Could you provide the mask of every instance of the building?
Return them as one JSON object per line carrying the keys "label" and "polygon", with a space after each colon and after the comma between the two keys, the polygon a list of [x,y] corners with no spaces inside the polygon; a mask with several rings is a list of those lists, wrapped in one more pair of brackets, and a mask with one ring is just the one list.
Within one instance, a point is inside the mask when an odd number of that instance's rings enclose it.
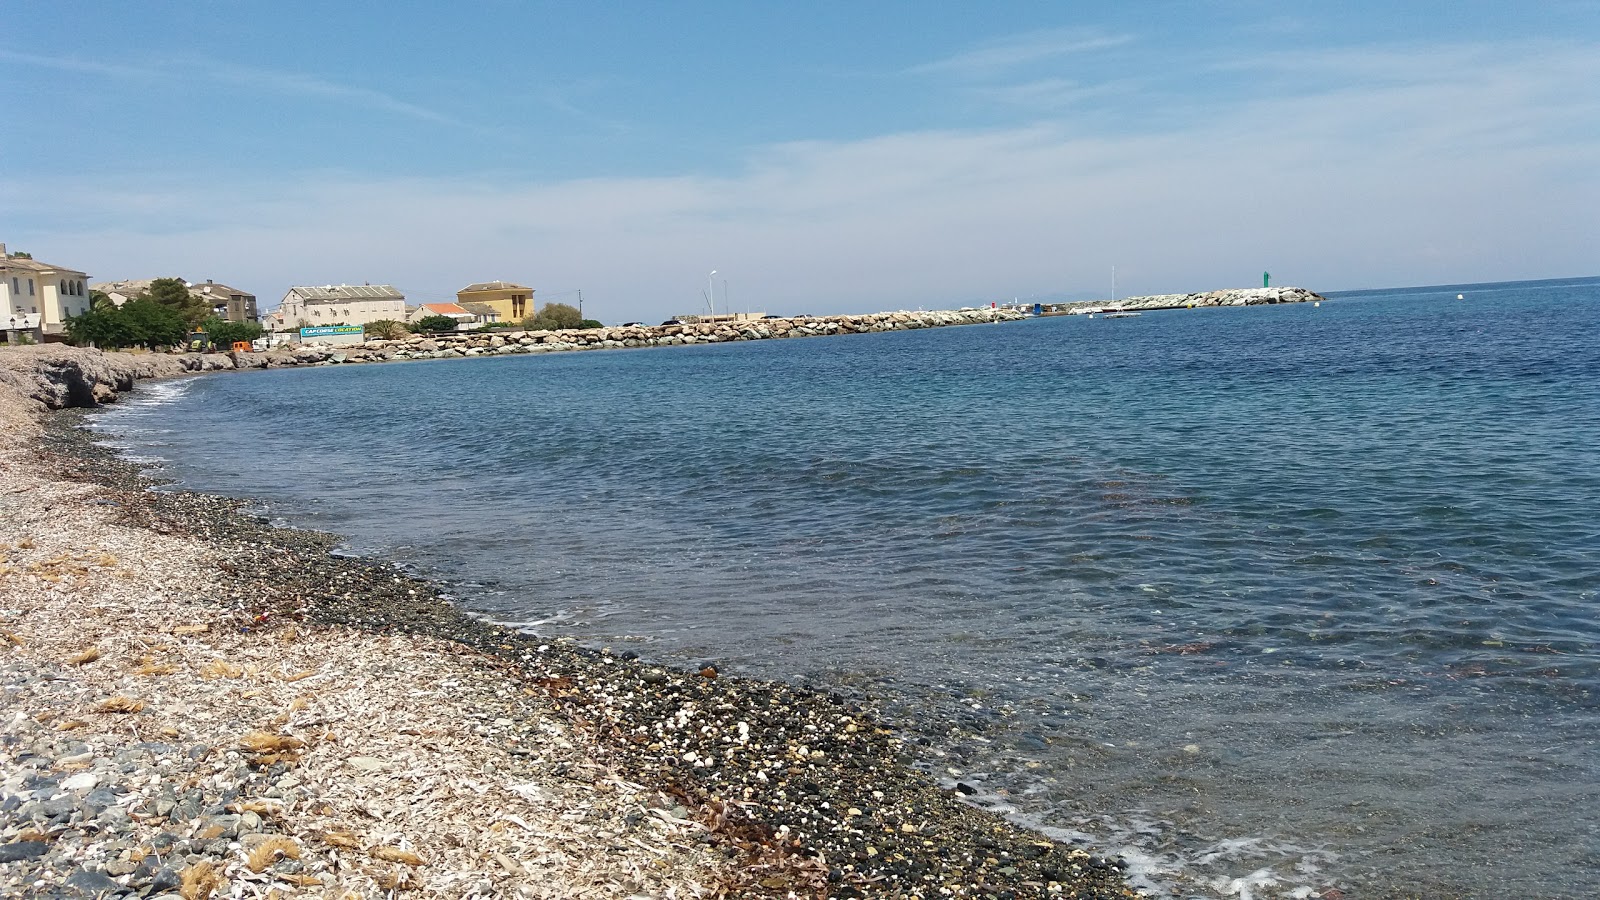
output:
{"label": "building", "polygon": [[210,305],[213,315],[229,322],[254,322],[259,320],[256,295],[206,279],[204,283],[189,284],[190,293],[204,300]]}
{"label": "building", "polygon": [[423,319],[434,316],[445,316],[455,320],[457,329],[480,327],[481,323],[474,313],[460,305],[452,303],[424,303],[409,311],[406,322],[411,325]]}
{"label": "building", "polygon": [[485,303],[470,302],[463,304],[457,304],[473,314],[475,323],[483,324],[492,324],[500,322],[502,317],[497,309],[489,304]]}
{"label": "building", "polygon": [[491,307],[497,312],[501,320],[520,320],[535,314],[534,290],[526,286],[503,281],[488,282],[471,284],[457,292],[458,303],[464,306],[474,303],[480,303]]}
{"label": "building", "polygon": [[154,279],[128,279],[124,280],[95,283],[90,285],[91,291],[97,291],[105,294],[115,306],[120,307],[128,301],[147,294]]}
{"label": "building", "polygon": [[30,332],[36,340],[47,334],[62,334],[67,319],[88,311],[90,304],[87,275],[83,272],[36,261],[26,254],[16,255],[8,252],[4,244],[0,244],[0,308],[0,326],[5,328],[8,341],[18,339],[21,333]]}
{"label": "building", "polygon": [[386,320],[401,322],[408,320],[404,295],[390,285],[341,285],[291,287],[282,300],[278,310],[285,327],[289,329],[345,324],[360,325]]}

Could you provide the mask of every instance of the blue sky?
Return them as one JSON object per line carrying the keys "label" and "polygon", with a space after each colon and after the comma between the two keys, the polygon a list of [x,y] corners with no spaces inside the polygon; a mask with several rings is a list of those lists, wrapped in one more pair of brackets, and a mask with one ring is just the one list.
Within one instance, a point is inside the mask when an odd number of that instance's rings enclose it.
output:
{"label": "blue sky", "polygon": [[1600,3],[810,3],[140,3],[13,0],[0,33],[0,82],[10,114],[0,148],[0,241],[102,280],[178,275],[248,288],[271,307],[292,284],[392,282],[416,302],[444,299],[469,282],[502,278],[535,286],[541,299],[584,297],[585,313],[613,322],[695,311],[714,268],[719,303],[791,314],[948,307],[996,297],[1104,297],[1115,265],[1119,295],[1186,291],[1258,284],[1261,271],[1314,290],[1600,274]]}

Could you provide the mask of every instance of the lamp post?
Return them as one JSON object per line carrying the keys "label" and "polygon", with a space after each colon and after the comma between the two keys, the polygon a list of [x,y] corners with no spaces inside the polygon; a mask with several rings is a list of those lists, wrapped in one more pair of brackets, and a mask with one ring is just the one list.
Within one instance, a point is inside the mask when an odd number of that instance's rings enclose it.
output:
{"label": "lamp post", "polygon": [[708,309],[712,319],[715,315],[715,298],[713,277],[717,274],[717,270],[712,270],[708,276]]}

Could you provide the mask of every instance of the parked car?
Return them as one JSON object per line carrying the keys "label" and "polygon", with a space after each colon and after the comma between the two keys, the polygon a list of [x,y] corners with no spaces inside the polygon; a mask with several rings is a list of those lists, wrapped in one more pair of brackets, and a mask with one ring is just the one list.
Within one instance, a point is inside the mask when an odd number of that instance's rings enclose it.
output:
{"label": "parked car", "polygon": [[661,323],[662,326],[678,325],[682,325],[683,323],[676,319],[670,319]]}

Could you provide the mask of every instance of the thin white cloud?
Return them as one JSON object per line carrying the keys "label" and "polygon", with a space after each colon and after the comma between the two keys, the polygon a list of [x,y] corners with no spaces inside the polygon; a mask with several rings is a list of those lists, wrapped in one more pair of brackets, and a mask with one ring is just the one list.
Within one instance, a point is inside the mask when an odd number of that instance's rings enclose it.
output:
{"label": "thin white cloud", "polygon": [[912,67],[909,71],[915,74],[951,74],[969,77],[991,75],[1032,63],[1120,46],[1132,42],[1133,36],[1075,29],[1052,29],[1007,36],[985,42],[973,48],[942,59]]}
{"label": "thin white cloud", "polygon": [[93,60],[85,60],[68,56],[51,56],[0,50],[0,60],[32,67],[99,75],[116,78],[155,78],[161,75],[159,70]]}
{"label": "thin white cloud", "polygon": [[207,59],[195,63],[214,79],[229,82],[264,92],[331,99],[353,105],[441,124],[458,125],[451,117],[419,105],[404,101],[378,90],[329,82],[303,73],[278,71],[240,66]]}
{"label": "thin white cloud", "polygon": [[59,57],[0,50],[0,60],[32,67],[96,75],[117,79],[133,78],[168,81],[192,78],[197,71],[210,81],[233,84],[264,93],[320,98],[440,124],[459,125],[457,121],[439,112],[374,89],[334,83],[305,74],[246,67],[205,58],[187,58],[159,66],[144,67],[67,57]]}
{"label": "thin white cloud", "polygon": [[998,104],[1030,111],[1058,111],[1090,101],[1133,90],[1129,82],[1111,82],[1089,85],[1063,78],[1047,78],[1011,84],[982,86],[971,88],[968,93],[980,103]]}

